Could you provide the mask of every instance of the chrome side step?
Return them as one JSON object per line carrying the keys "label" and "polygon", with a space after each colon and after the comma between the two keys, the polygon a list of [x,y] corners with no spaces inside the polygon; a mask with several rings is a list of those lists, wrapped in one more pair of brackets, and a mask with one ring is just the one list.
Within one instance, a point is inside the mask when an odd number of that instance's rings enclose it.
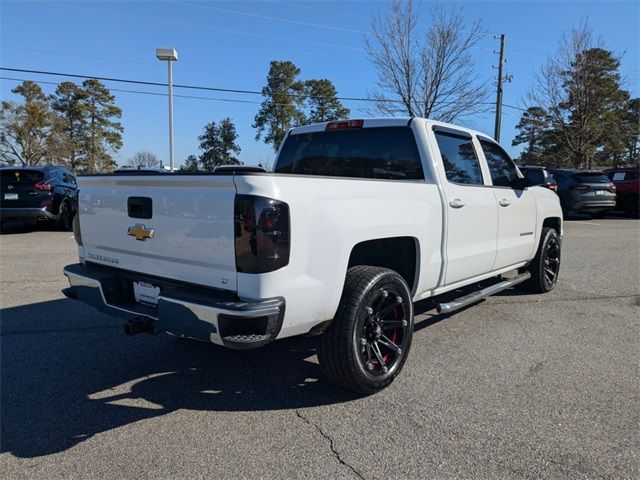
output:
{"label": "chrome side step", "polygon": [[506,280],[490,286],[476,292],[466,295],[448,303],[439,303],[437,306],[438,313],[449,313],[465,307],[504,290],[511,288],[529,279],[531,276],[530,272],[524,272],[511,279]]}

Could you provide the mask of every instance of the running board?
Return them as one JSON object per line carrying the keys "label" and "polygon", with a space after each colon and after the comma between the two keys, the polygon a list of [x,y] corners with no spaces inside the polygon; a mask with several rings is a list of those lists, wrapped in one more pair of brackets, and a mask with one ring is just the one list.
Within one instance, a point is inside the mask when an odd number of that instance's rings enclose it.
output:
{"label": "running board", "polygon": [[504,290],[511,288],[529,279],[531,276],[530,272],[524,272],[515,277],[498,283],[454,300],[454,301],[447,303],[439,303],[437,306],[438,313],[449,313],[465,307]]}

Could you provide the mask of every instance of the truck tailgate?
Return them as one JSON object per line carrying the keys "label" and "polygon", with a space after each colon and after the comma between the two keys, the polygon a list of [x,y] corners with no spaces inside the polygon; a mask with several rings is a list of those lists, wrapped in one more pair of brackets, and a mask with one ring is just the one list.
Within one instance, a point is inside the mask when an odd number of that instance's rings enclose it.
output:
{"label": "truck tailgate", "polygon": [[234,234],[234,202],[236,190],[232,176],[166,175],[107,176],[88,176],[79,178],[80,227],[86,261],[119,268],[135,272],[227,290],[236,291],[236,276]]}

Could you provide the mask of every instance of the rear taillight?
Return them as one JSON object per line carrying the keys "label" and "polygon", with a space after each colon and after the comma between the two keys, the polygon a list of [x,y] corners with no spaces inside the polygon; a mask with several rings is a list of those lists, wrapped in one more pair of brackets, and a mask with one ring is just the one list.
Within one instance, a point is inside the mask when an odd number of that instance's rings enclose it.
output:
{"label": "rear taillight", "polygon": [[249,273],[264,273],[276,270],[287,265],[289,261],[290,245],[290,225],[288,204],[274,199],[249,195],[237,195],[235,200],[234,213],[236,268],[238,272]]}
{"label": "rear taillight", "polygon": [[332,130],[344,129],[359,128],[363,128],[363,120],[360,119],[356,120],[349,120],[337,121],[329,122],[326,126],[325,130],[329,131]]}
{"label": "rear taillight", "polygon": [[41,191],[46,191],[48,192],[53,190],[53,188],[51,184],[45,183],[45,181],[40,181],[34,185],[35,188]]}
{"label": "rear taillight", "polygon": [[616,186],[615,184],[611,184],[610,187],[612,192],[616,192]]}
{"label": "rear taillight", "polygon": [[548,184],[548,188],[554,191],[555,192],[557,192],[558,187],[557,183],[553,182]]}

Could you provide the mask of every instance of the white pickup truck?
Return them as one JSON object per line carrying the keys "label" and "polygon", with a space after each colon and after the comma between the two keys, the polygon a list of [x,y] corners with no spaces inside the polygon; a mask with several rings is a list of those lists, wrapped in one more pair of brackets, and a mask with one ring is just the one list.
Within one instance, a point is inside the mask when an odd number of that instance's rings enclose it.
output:
{"label": "white pickup truck", "polygon": [[453,301],[436,303],[440,312],[452,311],[522,282],[537,293],[552,291],[558,278],[563,230],[562,212],[557,194],[524,178],[506,152],[488,136],[471,130],[421,118],[393,118],[338,121],[295,128],[288,132],[271,172],[239,167],[206,174],[119,174],[80,177],[79,213],[73,223],[80,261],[63,269],[71,285],[63,293],[127,320],[126,333],[160,332],[204,340],[231,348],[260,347],[275,339],[301,335],[321,335],[318,357],[322,372],[337,384],[362,393],[373,393],[389,385],[401,370],[410,350],[414,323],[413,303],[496,277],[492,284]]}

